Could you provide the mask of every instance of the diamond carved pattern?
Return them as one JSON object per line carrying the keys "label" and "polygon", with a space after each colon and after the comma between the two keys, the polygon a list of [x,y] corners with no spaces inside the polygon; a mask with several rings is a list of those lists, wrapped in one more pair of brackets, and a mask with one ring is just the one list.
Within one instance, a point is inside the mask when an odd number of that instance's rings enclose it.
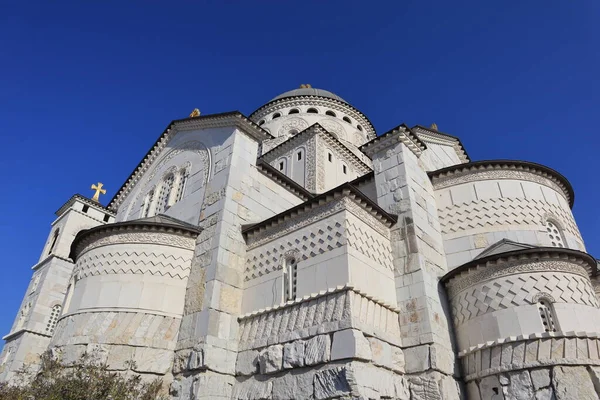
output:
{"label": "diamond carved pattern", "polygon": [[459,295],[452,299],[452,309],[455,326],[460,325],[473,318],[486,313],[531,303],[534,295],[540,292],[550,293],[556,302],[582,304],[598,308],[598,301],[588,279],[578,275],[558,273],[538,274],[529,275],[514,275],[470,287],[463,291]]}

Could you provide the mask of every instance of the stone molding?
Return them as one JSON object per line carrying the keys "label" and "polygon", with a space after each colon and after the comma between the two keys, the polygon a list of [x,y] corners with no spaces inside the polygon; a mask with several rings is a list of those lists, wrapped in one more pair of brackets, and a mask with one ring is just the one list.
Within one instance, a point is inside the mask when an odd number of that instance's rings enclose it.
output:
{"label": "stone molding", "polygon": [[567,179],[562,175],[556,171],[548,167],[538,164],[524,161],[504,160],[485,160],[456,165],[430,172],[428,174],[433,184],[434,190],[471,182],[487,180],[511,179],[529,181],[550,187],[563,195],[572,208],[574,201],[574,193],[572,187]]}
{"label": "stone molding", "polygon": [[441,279],[452,297],[462,290],[477,283],[499,277],[522,273],[559,271],[587,277],[596,275],[597,261],[588,254],[571,249],[559,248],[536,247],[534,248],[496,254],[469,262],[451,271]]}
{"label": "stone molding", "polygon": [[101,204],[86,197],[80,194],[75,194],[56,211],[55,214],[57,216],[61,216],[73,203],[74,205],[75,200],[79,200],[87,205],[97,208],[106,213],[114,217],[116,215],[115,212],[105,207]]}
{"label": "stone molding", "polygon": [[313,197],[314,195],[306,190],[305,188],[298,184],[269,164],[261,160],[259,160],[256,167],[261,173],[274,181],[289,191],[302,200],[306,201]]}
{"label": "stone molding", "polygon": [[121,244],[149,244],[176,247],[188,250],[193,250],[195,245],[195,240],[198,233],[182,228],[157,224],[137,225],[132,221],[126,225],[113,224],[102,226],[103,229],[98,229],[86,231],[78,235],[73,243],[71,252],[74,259],[84,253],[101,246]]}
{"label": "stone molding", "polygon": [[351,185],[346,184],[314,198],[300,205],[259,223],[246,228],[243,232],[247,238],[248,250],[253,249],[269,241],[283,236],[291,232],[325,218],[342,210],[346,209],[356,214],[360,218],[368,218],[374,229],[385,237],[389,238],[389,229],[394,222],[389,215],[385,215],[370,205],[367,201],[363,200]]}
{"label": "stone molding", "polygon": [[354,328],[397,346],[401,345],[398,317],[398,309],[367,294],[351,286],[347,285],[308,296],[273,307],[259,310],[239,317],[240,350],[259,348],[278,343],[282,343],[349,328]]}
{"label": "stone molding", "polygon": [[280,109],[291,107],[310,106],[323,107],[334,110],[341,111],[358,122],[364,129],[365,134],[368,140],[376,137],[376,133],[372,124],[364,114],[354,107],[347,103],[338,100],[316,96],[294,96],[275,100],[264,105],[252,113],[249,117],[252,121],[258,121],[264,117]]}
{"label": "stone molding", "polygon": [[405,125],[400,125],[362,145],[359,149],[364,153],[371,158],[377,153],[382,151],[391,146],[399,142],[402,143],[419,158],[423,151],[427,149],[426,144],[422,141]]}
{"label": "stone molding", "polygon": [[600,341],[599,334],[595,332],[546,332],[522,336],[506,338],[473,347],[458,354],[463,367],[466,382],[483,377],[509,371],[559,365],[600,365]]}
{"label": "stone molding", "polygon": [[167,144],[178,132],[201,129],[206,129],[230,127],[234,127],[239,129],[259,142],[273,137],[272,136],[238,111],[215,114],[197,117],[193,117],[172,121],[159,137],[153,146],[144,157],[108,204],[107,208],[116,212],[132,189],[155,161]]}

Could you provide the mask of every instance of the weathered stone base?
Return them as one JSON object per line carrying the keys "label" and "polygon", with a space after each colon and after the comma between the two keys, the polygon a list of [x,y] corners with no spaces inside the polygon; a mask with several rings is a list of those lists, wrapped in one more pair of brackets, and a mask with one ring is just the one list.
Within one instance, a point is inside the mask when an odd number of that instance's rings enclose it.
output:
{"label": "weathered stone base", "polygon": [[236,382],[233,376],[206,370],[191,375],[178,377],[178,379],[172,382],[170,389],[170,395],[172,400],[188,400],[231,399],[233,388]]}
{"label": "weathered stone base", "polygon": [[410,400],[459,400],[463,399],[460,383],[452,376],[435,371],[431,371],[413,375],[407,375],[406,378],[409,384],[410,394]]}
{"label": "weathered stone base", "polygon": [[511,400],[527,400],[531,399],[540,400],[598,400],[600,392],[600,368],[593,366],[558,365],[552,367],[513,371],[488,376],[484,378],[473,380],[467,384],[468,400],[502,399]]}
{"label": "weathered stone base", "polygon": [[333,362],[321,366],[298,368],[269,375],[261,374],[249,377],[239,377],[233,391],[233,399],[240,400],[263,399],[275,400],[306,399],[324,400],[329,399],[356,399],[388,399],[409,400],[410,396],[407,383],[403,376],[387,369],[359,361]]}

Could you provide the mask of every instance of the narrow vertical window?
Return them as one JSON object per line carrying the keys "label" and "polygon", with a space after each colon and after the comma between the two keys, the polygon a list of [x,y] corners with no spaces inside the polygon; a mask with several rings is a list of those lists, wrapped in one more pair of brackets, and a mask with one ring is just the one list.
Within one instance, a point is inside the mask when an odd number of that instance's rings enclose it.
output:
{"label": "narrow vertical window", "polygon": [[56,229],[53,235],[50,246],[48,251],[48,255],[52,253],[54,250],[58,237],[59,233],[59,229]]}
{"label": "narrow vertical window", "polygon": [[297,159],[298,161],[302,160],[302,153],[300,150],[297,154]]}
{"label": "narrow vertical window", "polygon": [[546,229],[550,239],[552,246],[557,247],[561,247],[561,248],[565,247],[562,233],[558,226],[550,220],[546,220]]}
{"label": "narrow vertical window", "polygon": [[159,196],[157,199],[157,203],[156,212],[158,214],[164,212],[169,206],[169,198],[173,187],[174,175],[172,174],[167,175],[162,183]]}
{"label": "narrow vertical window", "polygon": [[345,165],[344,164],[342,168],[343,170],[343,174],[347,174],[347,166]]}
{"label": "narrow vertical window", "polygon": [[296,299],[297,289],[297,264],[295,258],[291,257],[291,258],[286,259],[284,269],[284,290],[285,300],[287,301]]}
{"label": "narrow vertical window", "polygon": [[154,194],[155,192],[153,188],[147,195],[143,206],[142,217],[148,217],[150,213],[150,211],[151,205],[154,199]]}
{"label": "narrow vertical window", "polygon": [[554,315],[551,304],[548,300],[544,299],[540,299],[538,302],[538,308],[543,326],[546,332],[556,332],[556,327]]}
{"label": "narrow vertical window", "polygon": [[283,161],[279,163],[279,170],[282,171],[283,171],[284,167],[284,163]]}
{"label": "narrow vertical window", "polygon": [[333,155],[330,153],[328,153],[328,161],[331,162],[333,161]]}
{"label": "narrow vertical window", "polygon": [[57,323],[62,308],[61,305],[56,305],[52,307],[50,316],[48,322],[47,321],[46,332],[47,334],[51,334],[53,333]]}
{"label": "narrow vertical window", "polygon": [[183,197],[184,191],[185,191],[189,173],[187,168],[184,168],[179,171],[179,178],[176,191],[174,202],[176,202],[180,201]]}

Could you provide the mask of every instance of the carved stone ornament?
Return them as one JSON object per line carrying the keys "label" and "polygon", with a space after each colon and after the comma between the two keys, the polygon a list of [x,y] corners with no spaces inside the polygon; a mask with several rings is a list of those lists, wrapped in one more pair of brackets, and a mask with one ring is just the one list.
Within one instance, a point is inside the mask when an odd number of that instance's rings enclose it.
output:
{"label": "carved stone ornament", "polygon": [[280,136],[290,134],[296,134],[306,129],[309,125],[304,119],[296,117],[291,118],[287,118],[282,126],[278,129],[277,136]]}

